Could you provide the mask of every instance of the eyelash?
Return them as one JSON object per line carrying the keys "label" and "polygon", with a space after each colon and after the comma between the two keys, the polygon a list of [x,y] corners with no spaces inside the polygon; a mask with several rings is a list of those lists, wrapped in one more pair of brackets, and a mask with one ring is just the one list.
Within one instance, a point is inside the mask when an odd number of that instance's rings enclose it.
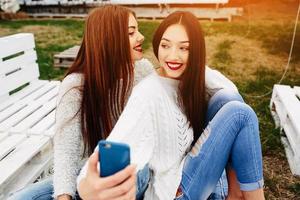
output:
{"label": "eyelash", "polygon": [[131,32],[130,31],[129,36],[133,36],[135,32]]}
{"label": "eyelash", "polygon": [[182,47],[179,49],[186,51],[190,50],[189,49],[189,47]]}
{"label": "eyelash", "polygon": [[[187,51],[189,50],[189,47],[180,47],[180,50]],[[166,44],[161,44],[161,47],[165,49],[170,47]]]}

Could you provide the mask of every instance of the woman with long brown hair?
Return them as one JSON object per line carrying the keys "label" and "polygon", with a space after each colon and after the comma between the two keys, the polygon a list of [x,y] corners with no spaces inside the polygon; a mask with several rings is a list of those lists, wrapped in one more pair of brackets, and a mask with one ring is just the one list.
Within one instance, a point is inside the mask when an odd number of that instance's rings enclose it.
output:
{"label": "woman with long brown hair", "polygon": [[[240,100],[228,102],[205,123],[206,113],[212,113],[207,106],[205,80],[205,45],[204,36],[196,17],[190,13],[177,11],[162,21],[154,35],[153,42],[153,49],[160,65],[158,72],[154,72],[135,86],[125,108],[107,139],[108,141],[124,142],[130,146],[132,155],[132,163],[137,164],[137,169],[141,169],[148,164],[152,173],[150,177],[144,199],[151,200],[183,199],[188,200],[196,199],[206,200],[213,191],[224,169],[228,166],[229,174],[234,176],[234,186],[238,186],[240,198],[255,200],[264,199],[263,189],[262,159],[257,117],[252,109]],[[78,178],[78,192],[85,199],[101,199],[98,195],[101,187],[97,175],[97,150],[86,163]],[[228,199],[236,199],[235,194],[229,192]],[[194,146],[190,151],[190,145]]]}
{"label": "woman with long brown hair", "polygon": [[[145,37],[140,34],[134,12],[124,7],[118,6],[106,6],[96,9],[91,12],[86,20],[83,40],[78,54],[75,61],[69,70],[61,85],[58,98],[56,114],[56,132],[54,138],[54,168],[53,181],[50,179],[34,184],[15,194],[11,199],[19,199],[23,200],[30,199],[80,199],[76,193],[76,178],[87,156],[91,154],[98,141],[107,137],[112,129],[114,124],[124,107],[127,98],[130,93],[134,81],[139,81],[145,74],[149,74],[153,69],[150,62],[142,58],[142,44]],[[103,184],[102,191],[106,197],[113,196],[114,198],[135,197],[135,166],[129,166],[120,174],[101,180]],[[130,187],[125,192],[123,188],[121,195],[117,193],[118,188],[108,186],[118,182],[122,182],[121,187],[125,186]],[[111,188],[115,188],[114,193],[109,192]],[[136,60],[135,71],[133,65]]]}

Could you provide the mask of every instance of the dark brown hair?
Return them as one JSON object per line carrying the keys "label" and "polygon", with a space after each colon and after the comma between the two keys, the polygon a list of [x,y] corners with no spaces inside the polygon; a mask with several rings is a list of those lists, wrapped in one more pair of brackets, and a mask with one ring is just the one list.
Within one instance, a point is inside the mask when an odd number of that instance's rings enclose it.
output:
{"label": "dark brown hair", "polygon": [[130,13],[136,16],[133,12],[123,6],[107,5],[93,10],[89,15],[86,21],[83,39],[81,46],[75,61],[69,70],[67,74],[76,73],[83,73],[84,81],[82,90],[81,115],[81,128],[84,144],[84,152],[92,153],[97,144],[98,140],[107,138],[111,131],[115,122],[123,110],[125,105],[126,99],[132,87],[133,73],[133,66],[130,51],[130,46],[128,32],[128,19]]}
{"label": "dark brown hair", "polygon": [[195,16],[189,12],[183,11],[176,11],[163,20],[157,29],[153,37],[152,43],[155,56],[158,58],[158,52],[161,39],[164,33],[168,27],[175,24],[179,24],[183,25],[187,33],[189,40],[189,54],[188,59],[187,66],[184,72],[180,78],[179,91],[179,97],[183,105],[184,111],[189,121],[194,133],[194,140],[193,145],[202,133],[204,126],[204,121],[206,113],[206,108],[207,104],[205,98],[205,69],[206,55],[204,35],[199,23],[199,22]]}

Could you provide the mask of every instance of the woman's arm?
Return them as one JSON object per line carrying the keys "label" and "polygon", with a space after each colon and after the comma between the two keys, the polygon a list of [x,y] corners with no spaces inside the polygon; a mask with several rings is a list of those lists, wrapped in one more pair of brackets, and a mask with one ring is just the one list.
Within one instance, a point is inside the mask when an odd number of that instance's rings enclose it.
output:
{"label": "woman's arm", "polygon": [[81,94],[78,88],[74,88],[80,86],[80,80],[81,76],[72,74],[66,77],[63,81],[61,85],[58,97],[57,107],[56,112],[56,125],[54,139],[54,172],[53,176],[54,196],[56,198],[63,198],[67,196],[71,197],[75,197],[76,187],[76,178],[78,174],[81,167],[80,163],[82,156],[81,139],[80,113],[77,113],[80,107],[81,101]]}
{"label": "woman's arm", "polygon": [[206,66],[205,77],[205,83],[207,90],[207,91],[209,94],[211,96],[221,89],[227,89],[235,91],[239,91],[238,90],[234,83],[223,75],[223,74],[216,70],[214,70]]}
{"label": "woman's arm", "polygon": [[[126,106],[118,120],[107,140],[126,143],[130,146],[131,158],[131,163],[136,164],[137,166],[137,170],[142,169],[150,160],[152,156],[154,148],[154,131],[153,126],[154,122],[153,117],[153,109],[154,110],[151,98],[148,97],[147,91],[143,88],[138,89],[134,88],[132,94],[129,99]],[[77,182],[78,190],[83,198],[89,194],[100,195],[106,188],[101,187],[101,183],[101,178],[99,178],[99,172],[94,168],[88,166],[95,166],[94,162],[97,158],[92,159],[92,155],[89,159],[89,164],[86,162],[80,173],[80,174],[77,178]],[[109,185],[111,189],[116,190],[118,184],[116,182],[115,184]],[[127,175],[127,179],[131,174],[128,172],[124,171],[123,173]],[[115,178],[119,180],[118,173],[117,173]],[[100,185],[97,187],[93,187],[96,185]],[[89,190],[86,186],[90,186]],[[97,152],[97,149],[94,151]]]}

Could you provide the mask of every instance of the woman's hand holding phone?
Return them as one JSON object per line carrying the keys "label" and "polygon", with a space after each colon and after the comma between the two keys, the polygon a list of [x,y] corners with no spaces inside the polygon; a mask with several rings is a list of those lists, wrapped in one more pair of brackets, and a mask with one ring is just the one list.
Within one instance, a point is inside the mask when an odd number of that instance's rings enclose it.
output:
{"label": "woman's hand holding phone", "polygon": [[81,198],[85,200],[122,200],[126,199],[130,200],[134,200],[136,195],[136,165],[129,165],[124,169],[118,172],[113,175],[105,177],[99,177],[99,173],[97,167],[99,154],[96,150],[89,158],[88,163],[88,167],[86,177],[81,180],[79,184],[79,193]]}

